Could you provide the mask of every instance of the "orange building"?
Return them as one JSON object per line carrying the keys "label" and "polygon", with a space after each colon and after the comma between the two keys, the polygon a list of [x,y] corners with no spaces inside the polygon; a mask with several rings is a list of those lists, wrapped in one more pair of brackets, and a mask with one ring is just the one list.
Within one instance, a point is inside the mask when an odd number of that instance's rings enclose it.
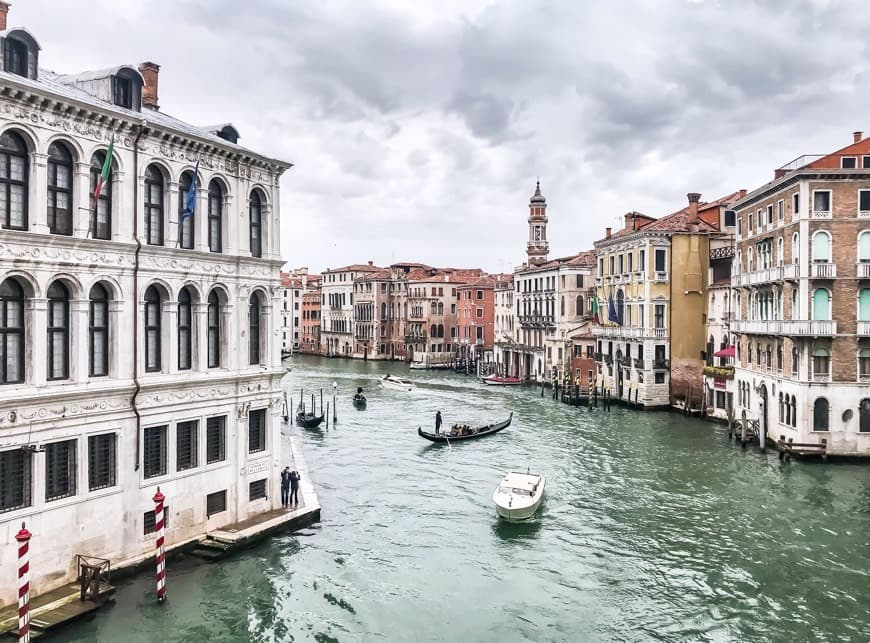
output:
{"label": "orange building", "polygon": [[494,291],[497,279],[487,275],[479,278],[468,284],[457,287],[457,326],[458,330],[455,344],[457,356],[461,358],[481,358],[484,354],[493,352],[495,334],[494,323]]}

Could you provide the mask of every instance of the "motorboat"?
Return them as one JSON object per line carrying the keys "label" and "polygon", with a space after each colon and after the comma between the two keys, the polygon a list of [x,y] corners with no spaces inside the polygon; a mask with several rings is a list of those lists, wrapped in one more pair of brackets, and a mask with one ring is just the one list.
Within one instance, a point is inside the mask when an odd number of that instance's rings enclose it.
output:
{"label": "motorboat", "polygon": [[389,374],[379,380],[380,384],[383,388],[402,391],[414,391],[415,385],[412,381],[396,376]]}
{"label": "motorboat", "polygon": [[528,519],[535,514],[542,501],[546,480],[543,475],[517,472],[509,472],[503,478],[494,492],[492,497],[500,517],[509,521],[520,521]]}
{"label": "motorboat", "polygon": [[485,384],[493,386],[514,386],[523,384],[523,380],[516,377],[507,377],[495,375],[491,375],[481,379]]}
{"label": "motorboat", "polygon": [[448,431],[443,431],[435,433],[424,431],[418,426],[418,435],[430,441],[451,444],[449,442],[473,439],[496,433],[508,427],[512,421],[512,412],[508,419],[497,423],[475,427],[463,423],[453,424]]}
{"label": "motorboat", "polygon": [[427,369],[427,365],[425,363],[421,362],[412,362],[410,363],[409,364],[409,369],[414,370],[425,370]]}

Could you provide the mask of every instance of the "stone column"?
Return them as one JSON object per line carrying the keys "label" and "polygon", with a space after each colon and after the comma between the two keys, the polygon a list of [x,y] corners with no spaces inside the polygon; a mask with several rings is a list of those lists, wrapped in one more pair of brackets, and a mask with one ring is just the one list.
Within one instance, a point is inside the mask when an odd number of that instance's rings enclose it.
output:
{"label": "stone column", "polygon": [[222,253],[228,255],[236,255],[240,254],[239,245],[242,240],[238,238],[239,232],[239,224],[240,218],[238,213],[233,207],[233,196],[229,194],[224,195],[222,218]]}
{"label": "stone column", "polygon": [[93,231],[91,227],[90,186],[89,182],[90,172],[90,164],[81,162],[74,163],[72,214],[73,236],[81,238],[93,238]]}
{"label": "stone column", "polygon": [[133,242],[133,217],[139,216],[138,210],[134,210],[132,217],[124,206],[127,202],[127,187],[124,179],[125,173],[121,171],[116,171],[113,166],[111,177],[112,192],[111,215],[111,236],[113,241]]}
{"label": "stone column", "polygon": [[30,154],[31,160],[28,193],[28,215],[30,231],[43,234],[49,234],[47,220],[47,154],[34,152]]}
{"label": "stone column", "polygon": [[165,246],[169,248],[175,248],[180,246],[179,211],[179,183],[171,180],[167,184],[168,194],[165,200],[168,210],[166,218],[167,224],[167,228],[164,236]]}
{"label": "stone column", "polygon": [[194,221],[194,247],[197,251],[204,252],[209,252],[208,239],[208,196],[207,185],[201,185],[198,189],[195,202]]}
{"label": "stone column", "polygon": [[168,301],[163,303],[162,310],[162,318],[163,324],[162,333],[163,343],[162,341],[161,372],[174,374],[178,372],[178,305],[177,301]]}
{"label": "stone column", "polygon": [[[132,318],[126,320],[122,317],[126,302],[118,299],[112,299],[108,304],[109,316],[109,336],[108,343],[109,363],[108,377],[120,379],[132,379],[137,365],[133,364],[134,348],[133,344],[136,338],[132,336]],[[140,356],[142,353],[142,345],[140,344]],[[125,324],[125,320],[129,325]]]}
{"label": "stone column", "polygon": [[33,298],[25,300],[25,380],[37,387],[45,385],[47,372],[47,343],[46,328],[48,303],[46,298]]}
{"label": "stone column", "polygon": [[[192,365],[193,369],[203,372],[207,370],[208,366],[208,306],[206,301],[195,304],[191,307],[193,311],[192,328],[193,354]],[[209,296],[206,292],[205,297]]]}
{"label": "stone column", "polygon": [[90,358],[89,307],[89,300],[85,299],[70,300],[69,331],[69,382],[87,383],[90,369]]}

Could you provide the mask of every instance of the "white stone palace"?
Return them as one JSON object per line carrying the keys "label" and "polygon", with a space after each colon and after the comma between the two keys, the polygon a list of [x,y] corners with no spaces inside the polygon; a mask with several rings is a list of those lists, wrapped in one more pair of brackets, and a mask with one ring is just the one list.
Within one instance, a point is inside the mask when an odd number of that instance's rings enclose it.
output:
{"label": "white stone palace", "polygon": [[[281,392],[280,341],[271,310],[280,308],[279,179],[291,164],[265,157],[240,146],[234,126],[193,127],[158,110],[158,66],[152,63],[63,76],[39,68],[40,45],[26,29],[6,28],[7,3],[0,3],[0,336],[0,567],[0,605],[16,601],[14,536],[24,520],[34,536],[30,544],[32,585],[37,594],[74,578],[77,553],[111,560],[112,567],[140,561],[154,552],[153,497],[158,485],[167,498],[167,547],[177,546],[210,530],[280,506],[279,483]],[[112,170],[98,198],[93,196],[108,150]],[[183,215],[192,180],[198,185],[193,215]]]}

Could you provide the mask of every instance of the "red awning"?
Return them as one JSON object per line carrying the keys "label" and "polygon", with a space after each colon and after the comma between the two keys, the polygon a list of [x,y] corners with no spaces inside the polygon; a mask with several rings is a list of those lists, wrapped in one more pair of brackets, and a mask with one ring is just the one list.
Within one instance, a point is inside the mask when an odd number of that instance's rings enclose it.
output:
{"label": "red awning", "polygon": [[714,353],[713,354],[714,357],[735,357],[735,346],[729,346],[725,348]]}

